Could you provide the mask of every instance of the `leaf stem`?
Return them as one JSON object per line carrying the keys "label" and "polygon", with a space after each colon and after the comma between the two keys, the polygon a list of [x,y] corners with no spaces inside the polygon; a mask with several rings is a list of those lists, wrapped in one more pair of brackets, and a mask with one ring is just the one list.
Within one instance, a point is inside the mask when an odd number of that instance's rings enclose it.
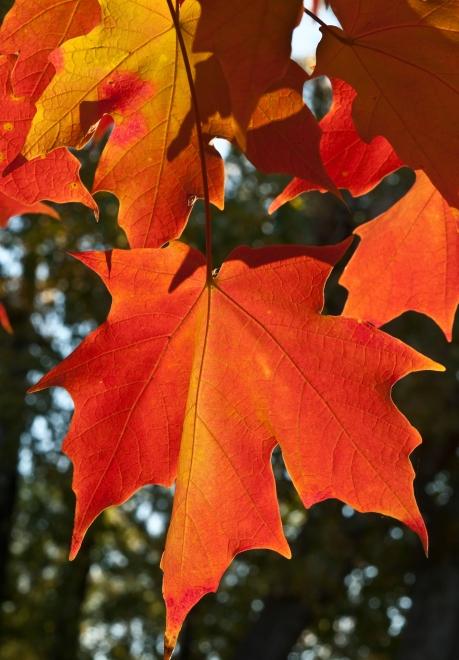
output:
{"label": "leaf stem", "polygon": [[323,28],[328,28],[329,26],[313,12],[305,7],[304,8],[304,12],[311,18],[315,21]]}
{"label": "leaf stem", "polygon": [[174,6],[172,0],[167,0],[167,2],[174,24],[181,53],[183,58],[190,91],[195,120],[201,167],[204,200],[205,216],[206,259],[207,265],[207,283],[210,284],[213,279],[212,240],[212,219],[210,201],[209,182],[206,161],[206,152],[204,139],[202,129],[202,124],[198,100],[191,67],[184,39],[181,30],[179,18],[179,6],[177,2],[177,10]]}
{"label": "leaf stem", "polygon": [[320,25],[323,30],[325,30],[334,37],[343,43],[348,44],[346,45],[352,44],[352,40],[344,35],[344,37],[339,33],[342,33],[342,30],[338,30],[335,26],[327,24],[314,13],[305,7],[304,6],[304,11],[306,15],[307,15]]}

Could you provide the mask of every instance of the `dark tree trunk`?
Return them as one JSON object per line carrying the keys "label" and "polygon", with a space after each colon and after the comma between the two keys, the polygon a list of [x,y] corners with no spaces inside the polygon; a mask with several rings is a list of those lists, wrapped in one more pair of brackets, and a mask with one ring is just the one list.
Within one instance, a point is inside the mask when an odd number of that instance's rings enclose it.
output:
{"label": "dark tree trunk", "polygon": [[94,543],[92,533],[89,532],[77,558],[72,562],[67,562],[62,568],[58,592],[55,620],[55,634],[48,660],[77,660],[79,656],[79,640],[83,608],[88,586],[89,572],[91,564],[91,551]]}
{"label": "dark tree trunk", "polygon": [[280,598],[271,598],[266,601],[264,609],[259,619],[249,630],[247,635],[235,653],[234,660],[285,660],[304,629],[308,626],[309,620],[308,610],[303,602],[297,598],[291,597],[282,597]]}
{"label": "dark tree trunk", "polygon": [[417,583],[413,593],[413,608],[399,649],[398,660],[458,660],[459,656],[459,569],[451,565],[443,565],[426,571],[418,577]]}
{"label": "dark tree trunk", "polygon": [[449,513],[445,511],[426,495],[426,484],[432,480],[438,472],[448,469],[454,459],[458,439],[454,436],[443,438],[443,442],[434,444],[430,447],[423,460],[423,469],[418,470],[418,500],[421,510],[426,517],[431,543],[431,551],[428,559],[423,558],[416,574],[416,581],[411,594],[413,605],[408,615],[408,622],[403,632],[396,660],[459,660],[459,551],[456,525],[452,522],[458,509],[459,502],[457,490],[448,505]]}
{"label": "dark tree trunk", "polygon": [[8,426],[9,421],[4,410],[0,410],[0,604],[8,598],[7,575],[7,567],[9,559],[9,547],[18,485],[17,462],[19,447],[19,433],[12,431]]}
{"label": "dark tree trunk", "polygon": [[7,566],[9,562],[10,541],[18,489],[19,474],[17,469],[21,436],[27,427],[28,419],[28,412],[25,400],[27,386],[27,375],[33,361],[29,352],[29,347],[35,332],[30,321],[35,291],[35,257],[24,261],[24,276],[21,289],[18,295],[17,307],[12,306],[9,308],[14,334],[10,337],[2,330],[3,335],[0,347],[0,381],[3,385],[0,389],[0,605],[8,596]]}
{"label": "dark tree trunk", "polygon": [[[31,345],[39,346],[43,353],[54,359],[58,358],[50,344],[38,335],[31,322],[36,291],[35,276],[37,261],[35,254],[27,254],[23,262],[23,275],[21,279],[21,288],[7,304],[14,332],[10,338],[6,333],[0,338],[0,380],[2,384],[0,391],[0,603],[12,598],[8,583],[8,570],[11,559],[10,546],[20,482],[18,464],[21,436],[28,427],[35,412],[26,404],[27,378],[30,369],[41,368],[40,358],[33,355],[30,350]],[[56,606],[53,618],[55,627],[50,649],[46,654],[47,660],[76,660],[79,656],[79,637],[83,606],[87,590],[93,536],[90,531],[76,561],[63,564],[57,589]],[[0,625],[3,630],[6,640],[6,630]]]}

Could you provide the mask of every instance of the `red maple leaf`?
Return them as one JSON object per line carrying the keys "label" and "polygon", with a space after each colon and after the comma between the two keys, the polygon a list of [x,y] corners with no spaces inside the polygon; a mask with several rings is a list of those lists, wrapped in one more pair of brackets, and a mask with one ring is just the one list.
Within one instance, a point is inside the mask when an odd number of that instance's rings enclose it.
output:
{"label": "red maple leaf", "polygon": [[[331,108],[320,123],[322,134],[320,144],[320,153],[327,172],[337,188],[348,189],[354,197],[365,194],[375,187],[383,178],[397,169],[403,164],[385,138],[378,136],[369,143],[364,142],[356,130],[352,117],[352,107],[356,94],[352,87],[343,81],[334,78],[332,82],[333,98]],[[327,191],[316,178],[305,178],[295,177],[273,202],[269,210],[271,214],[285,203],[305,192],[313,190]]]}
{"label": "red maple leaf", "polygon": [[210,284],[206,283],[206,265],[202,254],[178,242],[166,248],[81,254],[77,257],[98,273],[112,293],[113,303],[108,320],[82,343],[78,349],[39,382],[34,391],[53,385],[66,387],[75,401],[75,414],[63,448],[73,462],[77,507],[71,554],[75,556],[90,524],[104,508],[123,502],[144,484],[176,485],[172,518],[162,563],[168,617],[166,641],[169,655],[188,610],[207,592],[216,590],[222,574],[238,551],[266,547],[288,556],[290,551],[282,531],[270,458],[278,443],[293,482],[306,507],[334,496],[361,511],[376,511],[404,521],[427,544],[426,530],[412,492],[414,473],[408,457],[421,438],[391,401],[390,392],[395,382],[412,371],[443,368],[397,340],[368,325],[347,318],[321,316],[324,284],[333,266],[350,243],[324,248],[294,246],[235,250]]}

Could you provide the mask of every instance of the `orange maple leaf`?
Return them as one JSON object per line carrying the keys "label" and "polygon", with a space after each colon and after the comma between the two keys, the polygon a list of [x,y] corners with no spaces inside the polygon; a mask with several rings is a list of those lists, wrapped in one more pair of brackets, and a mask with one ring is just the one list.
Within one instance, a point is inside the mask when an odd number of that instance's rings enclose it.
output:
{"label": "orange maple leaf", "polygon": [[459,0],[363,0],[359,2],[344,0],[332,0],[331,5],[344,29],[329,26],[322,30],[324,35],[318,49],[316,74],[340,78],[351,84],[358,94],[353,106],[353,116],[360,135],[368,142],[381,134],[388,139],[403,162],[412,168],[424,170],[451,206],[459,207],[459,115],[458,111],[459,89],[457,72],[459,57]]}
{"label": "orange maple leaf", "polygon": [[41,200],[57,202],[80,202],[91,208],[97,213],[97,206],[89,193],[84,187],[79,176],[79,161],[66,150],[60,149],[46,158],[27,162],[22,159],[15,160],[22,148],[35,112],[35,102],[54,75],[54,67],[48,60],[49,54],[67,39],[83,34],[95,26],[100,18],[100,9],[97,0],[69,0],[63,4],[60,0],[41,0],[40,4],[25,0],[17,0],[2,22],[0,33],[0,52],[10,56],[0,56],[0,102],[2,110],[2,123],[0,127],[0,176],[9,168],[11,172],[0,179],[0,226],[5,226],[11,216],[27,213],[46,214],[58,219],[59,213]]}
{"label": "orange maple leaf", "polygon": [[206,266],[202,254],[178,242],[166,248],[80,254],[76,256],[100,275],[114,297],[108,320],[82,343],[79,348],[38,383],[34,392],[49,386],[65,386],[75,401],[75,414],[63,448],[73,462],[77,507],[71,555],[75,556],[90,524],[104,508],[123,502],[144,484],[176,485],[173,512],[162,563],[167,610],[166,657],[170,656],[181,626],[189,610],[204,594],[216,590],[222,574],[238,551],[265,547],[289,557],[290,552],[282,530],[270,460],[274,447],[279,444],[292,480],[306,507],[334,496],[361,511],[376,511],[403,521],[427,543],[426,530],[412,491],[414,473],[408,457],[421,438],[392,402],[389,394],[394,383],[412,371],[443,368],[397,340],[368,325],[350,319],[322,316],[324,284],[333,266],[347,248],[347,243],[324,248],[293,246],[258,249],[237,248],[210,284],[206,284]]}
{"label": "orange maple leaf", "polygon": [[[330,109],[320,123],[322,134],[320,144],[320,151],[323,163],[331,179],[337,187],[349,190],[353,196],[359,196],[365,194],[375,187],[384,177],[401,167],[402,163],[387,140],[379,135],[368,144],[361,139],[354,125],[352,117],[352,104],[357,94],[352,87],[343,81],[336,79],[332,79],[333,100]],[[329,189],[320,185],[318,176],[311,178],[294,178],[271,204],[269,212],[273,213],[281,206],[304,192],[315,190],[325,191]]]}
{"label": "orange maple leaf", "polygon": [[360,227],[354,232],[361,240],[356,252],[347,266],[340,281],[350,292],[344,310],[345,315],[367,320],[379,326],[410,310],[426,314],[434,319],[442,329],[447,338],[451,341],[454,319],[459,300],[459,235],[458,231],[459,211],[450,207],[423,172],[418,172],[416,182],[408,193],[395,205],[376,219]]}

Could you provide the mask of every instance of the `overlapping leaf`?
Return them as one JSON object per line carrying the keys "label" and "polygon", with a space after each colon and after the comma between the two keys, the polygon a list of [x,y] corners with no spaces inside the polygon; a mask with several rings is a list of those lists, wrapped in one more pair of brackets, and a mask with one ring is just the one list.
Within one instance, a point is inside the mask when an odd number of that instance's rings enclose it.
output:
{"label": "overlapping leaf", "polygon": [[293,174],[299,177],[307,177],[323,190],[337,192],[332,178],[328,176],[322,159],[320,149],[322,133],[316,120],[303,100],[303,89],[307,76],[299,66],[291,62],[285,76],[262,96],[251,118],[247,135],[247,154],[251,161],[263,172]]}
{"label": "overlapping leaf", "polygon": [[379,326],[409,310],[421,312],[433,318],[450,341],[456,309],[459,303],[459,236],[458,231],[459,211],[450,207],[422,172],[418,172],[414,186],[398,203],[376,219],[358,228],[354,233],[360,237],[361,243],[342,275],[341,282],[350,292],[343,314],[366,320]]}
{"label": "overlapping leaf", "polygon": [[[11,74],[16,61],[14,57],[0,56],[0,218],[0,227],[5,225],[11,216],[26,213],[44,213],[58,218],[56,211],[41,201],[46,199],[54,202],[80,202],[97,212],[97,207],[92,197],[83,185],[79,176],[80,162],[64,148],[59,149],[45,158],[38,158],[29,162],[17,157],[23,145],[34,111],[34,104],[25,97],[18,97],[12,87]],[[8,174],[6,168],[11,168],[15,160],[15,165]]]}
{"label": "overlapping leaf", "polygon": [[266,90],[283,77],[289,66],[292,32],[302,17],[303,5],[302,0],[290,0],[284,3],[277,0],[253,0],[249,3],[245,0],[199,0],[202,7],[202,15],[198,25],[193,49],[197,52],[212,52],[219,61],[227,81],[231,103],[231,111],[240,130],[235,132],[241,142],[260,97]]}
{"label": "overlapping leaf", "polygon": [[[195,130],[191,140],[170,160],[167,148],[179,132],[182,120],[190,108],[190,92],[170,12],[165,0],[156,0],[147,4],[131,0],[101,0],[103,23],[86,36],[69,41],[50,57],[57,69],[57,74],[43,95],[29,137],[26,153],[35,155],[48,152],[57,146],[81,144],[89,130],[103,115],[110,114],[116,123],[98,167],[94,190],[110,190],[120,197],[120,222],[134,246],[159,245],[181,232],[192,207],[194,199],[202,194],[201,172]],[[220,207],[223,203],[223,167],[219,156],[209,147],[207,165],[211,182],[212,200]],[[181,20],[189,52],[199,12],[199,4],[194,0],[183,4]],[[192,61],[193,69],[205,56],[198,56]]]}
{"label": "overlapping leaf", "polygon": [[[336,192],[336,187],[326,171],[321,157],[320,148],[322,132],[315,118],[303,100],[303,87],[308,77],[304,70],[291,60],[285,74],[277,83],[270,86],[260,98],[248,124],[243,146],[236,135],[233,116],[208,121],[210,130],[229,140],[246,153],[250,161],[261,171],[268,173],[294,174],[303,177],[308,177],[313,184],[321,189]],[[220,99],[224,94],[223,87],[219,92]],[[188,124],[193,119],[189,117]]]}
{"label": "overlapping leaf", "polygon": [[[343,81],[332,79],[333,101],[330,109],[320,123],[322,134],[320,145],[320,151],[323,162],[331,179],[338,188],[348,189],[354,196],[360,196],[370,191],[387,175],[400,167],[402,163],[387,140],[379,135],[368,144],[363,141],[356,130],[352,117],[352,105],[356,95],[352,87]],[[270,208],[271,213],[287,202],[305,192],[312,190],[327,190],[319,185],[317,177],[310,179],[295,177],[273,202]]]}
{"label": "overlapping leaf", "polygon": [[59,149],[42,159],[38,158],[24,164],[0,180],[0,226],[4,226],[11,216],[27,213],[42,213],[58,218],[58,212],[47,204],[43,204],[40,200],[47,200],[57,203],[80,202],[97,213],[97,207],[91,195],[82,184],[79,176],[80,162],[65,149]]}
{"label": "overlapping leaf", "polygon": [[89,336],[73,354],[40,381],[35,390],[55,384],[67,388],[75,401],[75,415],[63,448],[73,462],[77,507],[71,556],[75,555],[91,522],[106,507],[123,502],[144,484],[176,485],[174,507],[163,560],[164,594],[168,610],[166,657],[170,655],[183,620],[193,605],[207,592],[216,590],[222,574],[236,553],[252,548],[265,547],[290,555],[281,525],[269,457],[278,442],[291,477],[306,507],[330,497],[339,498],[361,511],[376,511],[400,519],[418,533],[426,545],[426,531],[412,492],[413,471],[408,456],[421,439],[391,401],[390,390],[396,381],[411,371],[442,368],[386,334],[351,319],[321,316],[324,283],[334,263],[340,258],[349,243],[327,248],[287,247],[236,250],[208,286],[203,255],[178,242],[164,249],[82,254],[78,257],[101,276],[112,294],[113,305],[107,322]]}
{"label": "overlapping leaf", "polygon": [[13,72],[13,85],[17,96],[26,96],[32,101],[36,101],[54,75],[54,66],[47,60],[50,53],[67,40],[88,33],[100,21],[100,8],[97,0],[33,0],[15,0],[13,7],[7,15],[0,29],[0,52],[6,54],[20,55]]}
{"label": "overlapping leaf", "polygon": [[[69,41],[50,57],[59,71],[43,95],[28,140],[26,153],[33,155],[46,152],[60,145],[78,145],[85,137],[90,126],[106,113],[112,115],[116,124],[97,170],[95,189],[114,191],[121,200],[120,223],[125,229],[132,247],[158,246],[181,233],[195,199],[202,194],[201,170],[188,82],[171,15],[166,2],[158,0],[146,6],[136,1],[103,0],[101,4],[104,18],[103,24],[85,37]],[[252,70],[252,86],[248,91],[249,125],[260,133],[260,124],[264,125],[264,149],[256,148],[257,160],[265,153],[271,155],[270,170],[284,171],[277,163],[297,165],[287,153],[291,150],[288,138],[282,139],[283,153],[270,147],[268,138],[276,135],[296,115],[301,138],[308,138],[311,146],[297,159],[301,170],[295,169],[290,174],[303,174],[305,159],[315,152],[308,169],[310,177],[316,175],[324,186],[332,186],[321,163],[317,147],[319,130],[300,99],[297,74],[293,75],[285,34],[292,29],[283,25],[281,29],[258,37],[259,48],[254,50],[250,41],[244,51],[248,66],[240,66],[239,83],[243,88]],[[214,54],[198,52],[194,39],[197,26],[208,25],[210,19],[200,9],[213,16],[213,5],[192,0],[187,0],[180,11],[180,22],[191,64],[201,114],[207,139],[218,136],[236,140],[250,158],[255,138],[244,135],[238,129],[238,102],[230,96],[237,85],[228,86],[221,68],[230,58],[231,49],[221,54],[222,65]],[[207,165],[211,183],[211,199],[218,207],[223,205],[223,167],[220,157],[209,147]],[[246,26],[256,8],[261,19],[276,24],[281,4],[266,1],[246,5],[252,8],[238,17],[238,26]],[[217,31],[223,44],[234,38],[233,25],[223,21]],[[282,85],[290,85],[290,112],[286,118],[286,107]],[[276,53],[276,32],[282,35],[282,48]],[[273,85],[278,85],[277,97],[273,92],[262,95]],[[270,120],[266,115],[266,99],[270,99]],[[281,62],[269,70],[273,57]],[[255,69],[263,63],[263,73],[255,74]],[[274,55],[268,55],[274,43]]]}
{"label": "overlapping leaf", "polygon": [[331,5],[344,29],[328,27],[318,48],[316,73],[347,80],[357,91],[353,114],[360,135],[368,142],[379,135],[386,136],[403,162],[414,169],[423,169],[451,206],[459,207],[459,112],[459,80],[457,63],[459,59],[459,0],[366,0],[351,3],[347,0],[332,0]]}

